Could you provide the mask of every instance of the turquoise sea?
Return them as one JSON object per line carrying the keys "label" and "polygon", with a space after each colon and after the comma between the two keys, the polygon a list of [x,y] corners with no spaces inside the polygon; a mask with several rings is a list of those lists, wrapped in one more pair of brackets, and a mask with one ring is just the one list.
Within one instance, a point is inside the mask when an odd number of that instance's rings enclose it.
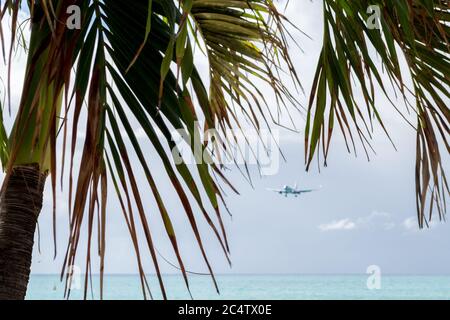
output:
{"label": "turquoise sea", "polygon": [[[368,290],[367,285],[367,275],[225,275],[218,275],[217,279],[221,293],[217,294],[210,278],[201,276],[190,276],[191,291],[194,299],[200,300],[221,299],[238,300],[242,299],[257,300],[277,300],[294,299],[320,300],[341,299],[367,299],[371,300],[382,299],[406,299],[410,300],[419,299],[450,299],[450,276],[383,276],[381,280],[381,288],[376,290]],[[143,298],[138,275],[107,275],[105,279],[105,299],[122,300],[134,300]],[[32,275],[27,298],[31,300],[56,300],[63,299],[64,285],[60,283],[57,276],[49,275]],[[169,299],[190,299],[181,276],[165,275],[164,280],[166,289]],[[78,284],[74,283],[74,288],[71,299],[82,299],[84,278]],[[149,281],[156,299],[161,299],[156,277],[150,276]],[[99,299],[98,282],[98,276],[93,276],[94,285],[88,297]]]}

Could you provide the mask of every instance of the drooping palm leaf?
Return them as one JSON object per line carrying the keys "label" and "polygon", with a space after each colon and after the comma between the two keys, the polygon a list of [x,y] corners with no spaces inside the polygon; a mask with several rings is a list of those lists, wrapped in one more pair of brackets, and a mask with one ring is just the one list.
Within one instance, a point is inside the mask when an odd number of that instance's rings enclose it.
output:
{"label": "drooping palm leaf", "polygon": [[[83,230],[87,230],[85,297],[86,298],[93,257],[92,249],[95,229],[98,233],[101,283],[102,288],[106,243],[107,197],[110,180],[115,190],[136,254],[144,297],[151,296],[141,258],[144,250],[138,236],[138,229],[142,228],[147,248],[157,273],[162,294],[166,298],[163,278],[160,272],[157,246],[153,240],[148,210],[144,208],[142,194],[148,190],[152,193],[169,239],[188,288],[188,279],[169,211],[153,176],[153,167],[143,150],[152,147],[157,153],[189,222],[212,279],[217,287],[198,226],[197,210],[216,236],[228,260],[229,249],[219,204],[224,198],[213,173],[229,185],[215,162],[203,161],[195,165],[195,171],[186,164],[173,161],[173,151],[179,152],[172,129],[184,132],[193,141],[202,134],[198,119],[205,119],[207,128],[224,129],[240,123],[228,99],[238,104],[244,114],[254,114],[253,103],[257,103],[260,114],[265,114],[261,108],[265,98],[251,82],[250,77],[260,78],[270,83],[280,101],[296,102],[279,78],[282,65],[286,66],[297,81],[287,50],[282,17],[270,1],[232,1],[221,7],[221,15],[243,23],[240,29],[227,39],[223,33],[203,19],[217,11],[209,1],[182,1],[150,0],[128,1],[122,0],[29,1],[32,24],[28,66],[23,97],[10,140],[10,155],[5,166],[7,172],[18,163],[39,163],[41,170],[51,173],[54,195],[58,170],[64,176],[66,147],[69,155],[69,177],[70,232],[62,276],[66,277],[66,294],[70,297],[71,268],[76,262]],[[193,50],[196,42],[206,44],[213,77],[209,94],[195,66]],[[76,4],[82,9],[82,30],[66,29],[67,7]],[[74,172],[75,152],[81,129],[85,131],[79,172]],[[18,0],[8,0],[4,7],[11,8],[14,26],[22,3]],[[132,123],[137,123],[145,131],[147,141],[138,141]],[[63,139],[62,163],[60,167],[56,151],[56,139]],[[136,175],[137,170],[144,172],[147,184],[139,185]],[[214,158],[205,144],[201,149],[210,160]],[[227,68],[219,77],[218,59],[224,59],[221,68]],[[87,115],[86,129],[81,122],[84,111]],[[210,216],[208,206],[213,207],[216,217]],[[243,38],[240,33],[247,28],[249,34]],[[217,43],[217,39],[225,37],[224,43]],[[137,157],[137,164],[131,162],[131,157]],[[194,89],[192,93],[187,89],[190,84]],[[68,141],[70,131],[73,140]]]}
{"label": "drooping palm leaf", "polygon": [[[234,1],[228,2],[192,0],[191,23],[192,32],[199,42],[204,43],[203,49],[208,57],[210,78],[210,104],[205,104],[199,99],[203,112],[212,119],[207,118],[206,125],[211,128],[219,127],[223,132],[228,128],[238,128],[242,130],[242,119],[246,120],[254,129],[259,130],[266,126],[271,131],[270,123],[281,124],[279,119],[282,112],[290,117],[289,110],[286,105],[297,105],[298,103],[281,80],[282,71],[280,67],[284,65],[291,76],[294,85],[301,87],[294,68],[287,51],[287,39],[290,35],[283,24],[288,21],[277,9],[272,1]],[[269,105],[267,92],[261,92],[258,82],[262,83],[273,89],[276,100],[276,107]],[[223,153],[230,149],[230,145],[236,145],[234,138],[225,136],[223,141],[218,142],[217,148],[223,147]],[[194,88],[197,94],[201,97],[203,88],[198,88],[193,80]],[[293,123],[294,129],[297,124]],[[267,15],[271,18],[266,19]]]}
{"label": "drooping palm leaf", "polygon": [[[450,1],[432,0],[366,1],[324,0],[324,42],[317,69],[311,94],[306,132],[306,163],[310,166],[316,154],[322,151],[326,161],[332,136],[337,125],[346,138],[349,151],[351,144],[355,145],[354,132],[359,137],[367,153],[373,120],[377,121],[388,134],[388,130],[384,125],[380,116],[380,105],[375,101],[377,84],[388,97],[391,105],[399,111],[383,77],[382,69],[404,98],[408,108],[412,105],[418,119],[417,132],[417,163],[416,176],[418,220],[421,228],[432,218],[433,206],[437,211],[441,220],[445,212],[445,202],[450,192],[442,162],[439,144],[443,142],[448,154],[450,150],[448,141],[449,133],[450,109],[448,109],[450,80],[448,76],[450,71],[449,31]],[[362,93],[366,105],[364,110],[356,97],[358,92]],[[380,9],[380,17],[372,17],[378,12],[368,10],[371,5]],[[408,69],[400,64],[402,54],[406,61]],[[379,55],[381,66],[377,62],[373,50]],[[412,81],[412,88],[406,84],[409,77]],[[428,217],[425,212],[427,206],[431,207]],[[379,28],[375,28],[379,19]]]}

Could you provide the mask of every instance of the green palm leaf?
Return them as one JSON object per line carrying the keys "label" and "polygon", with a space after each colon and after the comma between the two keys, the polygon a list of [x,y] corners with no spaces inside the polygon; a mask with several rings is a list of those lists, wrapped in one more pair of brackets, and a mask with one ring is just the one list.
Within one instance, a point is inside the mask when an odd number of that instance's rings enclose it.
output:
{"label": "green palm leaf", "polygon": [[[85,299],[91,271],[93,239],[97,228],[98,250],[102,286],[106,243],[106,233],[108,182],[112,181],[136,254],[144,297],[152,296],[140,256],[148,249],[157,273],[162,294],[166,298],[163,278],[160,273],[158,251],[152,237],[149,214],[140,195],[149,189],[157,204],[162,221],[188,288],[189,283],[172,220],[173,213],[168,210],[143,149],[151,146],[157,153],[187,218],[207,267],[218,290],[198,226],[200,217],[206,221],[215,235],[229,261],[229,247],[219,204],[223,199],[219,183],[229,184],[214,161],[203,161],[192,168],[186,164],[173,161],[173,151],[179,151],[174,138],[173,129],[183,132],[193,140],[201,134],[197,119],[205,118],[207,128],[218,128],[222,132],[240,122],[230,103],[238,103],[243,114],[250,115],[255,127],[260,128],[251,105],[256,102],[261,115],[267,113],[261,108],[266,98],[251,81],[252,77],[262,79],[272,87],[279,101],[296,102],[280,79],[281,60],[298,83],[287,49],[284,20],[270,1],[191,1],[141,0],[132,2],[123,0],[30,1],[32,28],[28,66],[23,97],[10,140],[5,167],[7,173],[16,165],[38,163],[42,172],[50,172],[55,195],[58,171],[64,176],[66,148],[69,154],[69,176],[70,233],[62,275],[67,281],[66,295],[70,297],[71,267],[76,264],[82,230],[87,227]],[[193,47],[204,43],[211,68],[211,84],[209,93],[195,66]],[[67,7],[78,4],[82,13],[80,30],[69,30],[62,22],[68,19]],[[74,172],[74,160],[81,129],[85,135],[79,173]],[[138,141],[131,123],[133,118],[144,131],[147,139],[144,143]],[[11,8],[14,24],[22,1],[8,0],[5,5]],[[59,138],[63,139],[64,152],[60,168],[55,146]],[[143,170],[147,184],[139,186],[135,170]],[[144,233],[146,250],[142,247],[137,235],[141,227]],[[217,25],[218,21],[225,26],[236,25],[225,34]],[[201,151],[211,159],[215,157],[205,144]],[[80,122],[83,112],[88,113],[86,128]],[[139,163],[130,163],[135,155]],[[207,210],[212,206],[215,217]],[[73,91],[68,90],[73,82]]]}
{"label": "green palm leaf", "polygon": [[[417,170],[416,175],[418,220],[421,228],[432,218],[433,207],[442,219],[445,212],[445,202],[450,192],[441,158],[440,141],[450,151],[448,142],[450,113],[448,106],[450,80],[448,76],[450,70],[449,31],[449,2],[437,0],[421,1],[368,1],[324,0],[324,42],[315,77],[309,105],[306,132],[306,162],[309,167],[314,159],[314,155],[322,151],[326,161],[334,129],[338,126],[346,138],[348,150],[351,144],[355,147],[355,140],[353,136],[356,133],[366,152],[371,148],[370,142],[373,120],[377,121],[388,134],[380,116],[379,107],[375,100],[376,96],[376,83],[389,99],[394,109],[403,114],[396,106],[380,70],[384,71],[397,90],[404,98],[408,109],[413,105],[412,109],[417,115]],[[380,8],[379,28],[370,28],[371,13],[368,9],[370,5]],[[365,110],[357,101],[356,94],[362,92],[365,103]],[[405,58],[408,68],[403,68],[400,64],[400,54]],[[374,49],[380,59],[381,69],[372,53]],[[412,80],[412,88],[405,84],[408,77]],[[427,207],[431,208],[429,214],[424,214]]]}

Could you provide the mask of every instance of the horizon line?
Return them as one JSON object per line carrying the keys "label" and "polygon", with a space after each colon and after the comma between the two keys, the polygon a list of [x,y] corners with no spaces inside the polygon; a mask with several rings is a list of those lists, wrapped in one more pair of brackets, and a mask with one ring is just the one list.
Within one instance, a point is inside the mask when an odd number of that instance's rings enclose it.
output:
{"label": "horizon line", "polygon": [[[369,276],[371,273],[213,273],[214,276]],[[450,276],[450,273],[445,274],[441,273],[383,273],[382,276]],[[139,276],[139,273],[105,273],[104,276]],[[59,273],[31,273],[30,277],[31,276],[56,276],[60,277],[62,275]],[[161,276],[182,276],[182,273],[161,273]],[[188,274],[188,276],[195,277],[209,277],[212,275],[206,273],[203,275]],[[157,273],[145,273],[146,276],[157,276]],[[91,276],[100,276],[100,273],[92,273]],[[86,273],[81,273],[82,277],[86,275]]]}

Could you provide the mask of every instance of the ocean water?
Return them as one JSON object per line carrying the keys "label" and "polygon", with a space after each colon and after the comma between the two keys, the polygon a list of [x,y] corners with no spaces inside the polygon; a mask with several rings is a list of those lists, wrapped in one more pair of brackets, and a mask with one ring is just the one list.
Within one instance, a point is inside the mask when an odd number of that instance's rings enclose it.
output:
{"label": "ocean water", "polygon": [[[412,300],[419,299],[450,299],[450,276],[382,276],[381,281],[381,288],[377,290],[369,290],[367,286],[367,275],[326,275],[322,276],[316,275],[218,275],[217,279],[220,291],[220,296],[216,291],[210,278],[201,276],[190,276],[190,286],[193,298],[199,300],[218,300],[222,299],[233,300],[247,299],[252,300],[326,300],[336,299],[369,300],[387,299],[391,300],[402,299]],[[139,277],[135,275],[106,275],[104,285],[105,299],[120,300],[143,300]],[[34,300],[57,300],[64,299],[64,285],[59,280],[58,276],[46,275],[32,275],[30,282],[27,299]],[[191,299],[181,276],[167,275],[163,278],[169,299]],[[83,295],[84,279],[74,282],[71,299],[82,299]],[[161,297],[156,277],[150,276],[149,281],[154,299],[160,299]],[[98,285],[99,277],[93,276],[93,287],[89,291],[89,299],[99,299]]]}

